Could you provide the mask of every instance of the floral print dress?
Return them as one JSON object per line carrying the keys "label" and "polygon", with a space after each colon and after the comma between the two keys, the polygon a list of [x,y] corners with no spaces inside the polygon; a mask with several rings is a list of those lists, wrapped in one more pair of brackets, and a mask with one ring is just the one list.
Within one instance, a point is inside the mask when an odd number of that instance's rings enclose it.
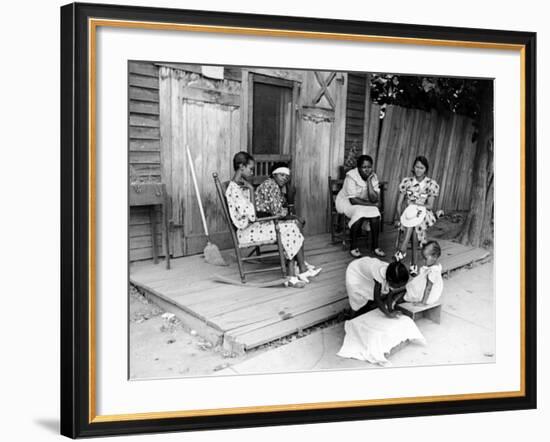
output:
{"label": "floral print dress", "polygon": [[[233,181],[230,182],[225,193],[229,209],[231,219],[237,230],[237,236],[240,248],[244,248],[259,245],[268,244],[272,244],[276,242],[275,221],[256,222],[256,215],[254,206],[251,201],[250,194],[250,189],[241,187]],[[285,221],[277,223],[280,230],[281,239],[286,258],[291,260],[295,256],[302,246],[304,239],[299,229],[293,221]]]}
{"label": "floral print dress", "polygon": [[[429,197],[437,197],[439,194],[439,186],[436,181],[430,178],[426,177],[419,182],[415,177],[406,177],[401,182],[399,186],[400,193],[405,195],[407,203],[407,205],[414,204],[425,205]],[[422,245],[427,242],[426,235],[427,228],[435,224],[436,220],[434,213],[430,210],[426,210],[426,215],[423,221],[418,226],[414,227],[420,244]],[[402,231],[406,229],[401,226]]]}
{"label": "floral print dress", "polygon": [[269,214],[269,216],[286,216],[288,213],[286,196],[273,178],[268,178],[256,189],[255,196],[256,208],[257,212],[263,212]]}

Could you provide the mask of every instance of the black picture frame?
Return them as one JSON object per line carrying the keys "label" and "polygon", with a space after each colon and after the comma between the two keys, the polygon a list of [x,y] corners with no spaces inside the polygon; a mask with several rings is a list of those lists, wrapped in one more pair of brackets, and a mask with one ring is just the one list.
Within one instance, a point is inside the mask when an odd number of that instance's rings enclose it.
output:
{"label": "black picture frame", "polygon": [[[61,8],[61,393],[61,434],[72,438],[110,435],[280,425],[478,412],[536,408],[536,246],[537,242],[536,207],[536,33],[526,32],[336,20],[140,7],[72,3]],[[94,420],[91,390],[94,386],[90,376],[90,314],[90,288],[93,284],[90,275],[94,250],[88,234],[90,225],[90,153],[87,147],[90,136],[89,119],[89,31],[88,22],[89,18],[166,23],[181,23],[202,25],[376,36],[522,46],[524,61],[524,201],[524,271],[522,284],[525,295],[523,348],[524,380],[523,395],[518,396],[367,406],[292,410],[191,417],[172,417],[101,421]]]}

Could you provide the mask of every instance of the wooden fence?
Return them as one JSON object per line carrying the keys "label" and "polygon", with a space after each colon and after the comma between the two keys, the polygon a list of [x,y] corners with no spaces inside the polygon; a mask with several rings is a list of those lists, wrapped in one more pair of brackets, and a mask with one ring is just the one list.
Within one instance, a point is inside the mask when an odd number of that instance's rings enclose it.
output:
{"label": "wooden fence", "polygon": [[447,212],[457,210],[468,210],[470,198],[476,143],[471,141],[474,130],[473,120],[467,117],[454,114],[443,115],[434,111],[428,112],[396,106],[387,106],[384,118],[380,120],[380,106],[372,103],[366,117],[367,134],[366,153],[372,156],[375,161],[375,167],[380,180],[389,182],[386,197],[385,221],[391,221],[394,216],[399,191],[398,186],[403,177],[410,176],[415,156],[422,155],[427,158],[430,166],[428,176],[436,180],[440,186],[440,194],[435,203],[436,209],[442,209]]}

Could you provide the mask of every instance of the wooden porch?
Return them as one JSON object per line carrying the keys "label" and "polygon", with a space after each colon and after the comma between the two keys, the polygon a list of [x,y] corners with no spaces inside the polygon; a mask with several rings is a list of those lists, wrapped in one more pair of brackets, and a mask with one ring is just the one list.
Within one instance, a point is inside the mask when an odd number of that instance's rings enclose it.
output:
{"label": "wooden porch", "polygon": [[[247,287],[216,282],[212,276],[216,274],[240,280],[233,249],[221,252],[230,266],[218,267],[205,263],[202,255],[172,259],[172,270],[166,270],[162,261],[155,266],[151,261],[133,262],[130,268],[130,281],[143,290],[150,299],[166,311],[174,313],[187,327],[196,330],[198,334],[216,344],[222,343],[226,349],[240,353],[333,318],[348,307],[345,285],[345,269],[351,258],[341,245],[330,243],[330,234],[321,234],[306,238],[306,259],[314,265],[323,267],[323,272],[303,289],[291,289],[280,286],[267,288]],[[486,250],[467,247],[447,240],[439,240],[442,250],[441,263],[445,272],[485,259],[490,254]],[[383,232],[380,238],[380,246],[388,252],[394,250],[396,229]],[[280,273],[273,272],[249,277],[251,283],[272,280],[280,277]]]}

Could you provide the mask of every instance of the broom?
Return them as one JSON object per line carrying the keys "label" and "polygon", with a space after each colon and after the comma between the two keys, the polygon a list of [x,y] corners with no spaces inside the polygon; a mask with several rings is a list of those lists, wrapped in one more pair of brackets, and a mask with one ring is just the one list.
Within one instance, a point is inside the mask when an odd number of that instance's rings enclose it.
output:
{"label": "broom", "polygon": [[206,261],[211,264],[219,266],[226,266],[228,265],[223,258],[217,246],[209,241],[210,239],[207,225],[198,186],[195,172],[192,157],[188,145],[186,145],[186,150],[192,178],[199,207],[206,238],[207,238],[207,243],[203,253]]}

